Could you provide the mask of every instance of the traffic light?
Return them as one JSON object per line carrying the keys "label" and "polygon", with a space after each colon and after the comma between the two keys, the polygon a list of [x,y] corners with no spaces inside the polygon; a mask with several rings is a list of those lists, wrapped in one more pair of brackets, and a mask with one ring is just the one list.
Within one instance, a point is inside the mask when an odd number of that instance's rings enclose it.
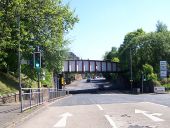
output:
{"label": "traffic light", "polygon": [[34,52],[34,68],[38,69],[41,68],[41,52]]}

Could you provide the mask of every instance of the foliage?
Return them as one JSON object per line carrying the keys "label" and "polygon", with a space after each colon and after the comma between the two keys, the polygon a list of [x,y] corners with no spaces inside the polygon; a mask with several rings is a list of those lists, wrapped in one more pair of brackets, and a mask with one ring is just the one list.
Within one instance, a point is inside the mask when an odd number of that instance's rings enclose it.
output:
{"label": "foliage", "polygon": [[168,90],[170,90],[170,78],[163,78],[165,79],[161,79],[161,81],[160,81],[162,86],[163,86]]}
{"label": "foliage", "polygon": [[148,79],[155,80],[159,79],[157,78],[157,74],[153,73],[149,74],[148,75]]}
{"label": "foliage", "polygon": [[152,74],[153,72],[153,67],[151,65],[147,64],[145,64],[144,66],[143,64],[143,69],[144,73],[148,74]]}
{"label": "foliage", "polygon": [[[141,77],[141,74],[143,70],[143,65],[148,64],[153,67],[153,68],[148,67],[150,69],[147,69],[147,73],[151,73],[147,75],[148,79],[152,79],[155,80],[157,79],[157,75],[155,74],[154,73],[155,72],[158,74],[160,72],[159,69],[159,63],[161,60],[165,60],[168,62],[170,62],[169,55],[170,57],[170,33],[167,29],[166,25],[158,21],[157,26],[156,24],[157,30],[156,32],[145,33],[142,29],[138,29],[137,31],[131,32],[129,33],[125,36],[123,44],[120,45],[118,52],[120,62],[122,69],[129,69],[129,72],[126,73],[126,76],[130,78],[130,66],[131,62],[130,60],[130,56],[131,54],[132,62],[132,66],[133,80],[138,81],[140,81]],[[153,73],[153,70],[154,68],[154,72]]]}
{"label": "foliage", "polygon": [[143,71],[146,76],[146,80],[155,80],[156,82],[157,78],[157,74],[154,74],[153,67],[151,65],[147,64],[146,64],[144,65],[143,66]]}
{"label": "foliage", "polygon": [[166,84],[162,85],[168,90],[170,90],[170,83],[168,83]]}
{"label": "foliage", "polygon": [[[141,64],[137,62],[139,61],[134,60],[138,58],[133,58],[136,56],[136,52],[138,49],[138,44],[136,43],[137,39],[137,37],[145,35],[145,32],[141,29],[137,29],[136,31],[128,33],[129,34],[126,34],[124,39],[123,44],[121,44],[118,50],[118,56],[120,60],[121,66],[124,70],[125,70],[129,69],[130,65],[129,61],[130,62],[131,62],[130,59],[130,53],[132,57],[132,63],[133,73],[136,72],[138,72],[138,70],[137,71],[138,67],[135,66],[142,66],[140,65]],[[135,69],[135,67],[137,68]]]}
{"label": "foliage", "polygon": [[[116,63],[120,62],[119,58],[118,57],[118,51],[116,47],[112,47],[111,50],[111,51],[105,53],[104,57],[104,61],[105,60],[113,62],[118,62]],[[103,76],[108,80],[116,79],[117,78],[117,74],[112,73],[108,74],[109,73],[103,73]]]}
{"label": "foliage", "polygon": [[0,72],[0,95],[7,94],[8,93],[12,93],[17,91],[18,87],[17,79],[15,79],[12,75]]}
{"label": "foliage", "polygon": [[104,58],[104,60],[108,60],[113,61],[111,60],[115,61],[113,60],[119,61],[118,58],[117,52],[117,48],[116,47],[112,47],[111,51],[105,53]]}
{"label": "foliage", "polygon": [[156,80],[152,80],[152,85],[156,87],[160,87],[161,85],[161,83],[160,82]]}
{"label": "foliage", "polygon": [[[47,87],[52,87],[53,86],[52,79],[54,77],[52,76],[52,72],[50,72],[48,70],[43,69],[44,72],[45,72],[45,80],[43,80],[41,79],[41,83],[42,85],[47,85]],[[42,78],[42,77],[41,78]]]}
{"label": "foliage", "polygon": [[112,58],[111,62],[118,62],[116,63],[120,62],[119,58],[117,57],[113,57],[115,58]]}
{"label": "foliage", "polygon": [[156,32],[167,32],[168,31],[167,26],[168,25],[161,23],[163,22],[157,21],[156,28]]}
{"label": "foliage", "polygon": [[162,78],[164,79],[160,79],[162,80],[160,81],[162,85],[169,83],[170,83],[170,80],[169,82],[167,78]]}
{"label": "foliage", "polygon": [[[70,42],[66,39],[64,37],[69,31],[73,29],[74,24],[78,22],[78,17],[74,15],[74,11],[70,10],[69,4],[64,5],[61,0],[19,0],[1,0],[0,3],[0,71],[11,71],[17,74],[18,66],[18,51],[22,52],[21,53],[21,58],[25,60],[31,60],[36,47],[39,46],[42,53],[43,60],[45,64],[45,68],[51,72],[60,72],[62,68],[63,60],[66,56],[68,50],[67,45]],[[35,70],[27,66],[22,65],[22,71],[29,79],[35,80],[36,78]],[[28,79],[28,84],[32,83]],[[19,50],[19,43],[21,48]]]}

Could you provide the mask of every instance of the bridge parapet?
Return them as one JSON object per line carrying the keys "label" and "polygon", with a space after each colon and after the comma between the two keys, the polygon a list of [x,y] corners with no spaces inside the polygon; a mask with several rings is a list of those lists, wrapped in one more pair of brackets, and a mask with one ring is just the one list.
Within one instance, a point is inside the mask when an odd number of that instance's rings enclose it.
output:
{"label": "bridge parapet", "polygon": [[107,61],[95,60],[65,60],[64,63],[63,72],[71,72],[69,73],[74,72],[82,73],[86,72],[91,73],[95,72],[99,73],[110,72],[110,73],[114,72],[118,72],[120,71],[120,67],[119,69],[118,64],[120,63]]}

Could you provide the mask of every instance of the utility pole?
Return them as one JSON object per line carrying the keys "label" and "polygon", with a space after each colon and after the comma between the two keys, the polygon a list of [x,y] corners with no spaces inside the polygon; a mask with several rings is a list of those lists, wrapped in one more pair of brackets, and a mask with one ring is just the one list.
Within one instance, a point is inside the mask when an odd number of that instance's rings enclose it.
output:
{"label": "utility pole", "polygon": [[132,92],[132,85],[133,81],[132,76],[133,78],[132,69],[132,52],[130,47],[130,77],[131,89]]}
{"label": "utility pole", "polygon": [[21,105],[21,113],[23,109],[22,93],[22,89],[21,80],[21,54],[20,41],[20,18],[19,14],[17,14],[17,18],[18,30],[18,74],[19,78],[18,76],[19,86],[19,93]]}
{"label": "utility pole", "polygon": [[142,84],[141,93],[143,93],[143,85],[144,75],[142,71]]}

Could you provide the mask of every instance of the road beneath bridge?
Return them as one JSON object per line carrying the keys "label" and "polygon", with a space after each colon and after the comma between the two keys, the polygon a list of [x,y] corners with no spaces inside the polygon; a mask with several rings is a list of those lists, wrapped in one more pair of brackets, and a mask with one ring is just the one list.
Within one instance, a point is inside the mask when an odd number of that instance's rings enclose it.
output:
{"label": "road beneath bridge", "polygon": [[92,83],[88,83],[84,80],[80,81],[76,81],[71,85],[66,87],[71,90],[83,90],[96,89],[100,91],[92,92],[75,94],[60,100],[54,102],[50,105],[40,111],[33,116],[32,117],[16,127],[19,128],[79,128],[169,128],[170,124],[169,119],[170,121],[170,94],[142,94],[138,95],[126,94],[116,91],[108,91],[107,89],[104,91],[98,89],[98,85],[106,83],[108,87],[108,85],[105,81],[99,80],[92,81]]}

